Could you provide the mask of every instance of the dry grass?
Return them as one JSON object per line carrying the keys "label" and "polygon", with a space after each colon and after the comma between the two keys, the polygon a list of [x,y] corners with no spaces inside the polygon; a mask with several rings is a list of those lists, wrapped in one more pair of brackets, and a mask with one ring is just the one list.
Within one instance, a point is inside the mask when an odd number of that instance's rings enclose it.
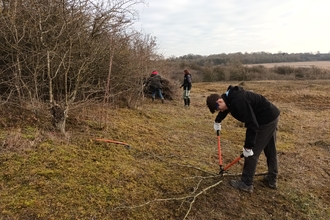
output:
{"label": "dry grass", "polygon": [[[213,128],[214,115],[210,114],[205,105],[206,96],[214,92],[223,93],[229,84],[238,84],[238,82],[195,83],[193,87],[190,108],[184,108],[182,100],[167,101],[164,105],[158,100],[153,103],[148,99],[140,110],[116,109],[101,110],[96,106],[74,110],[70,116],[67,127],[71,138],[66,139],[44,129],[42,133],[37,123],[22,124],[20,130],[12,130],[4,127],[0,131],[0,143],[12,143],[10,148],[2,149],[0,156],[0,219],[203,219],[327,219],[330,214],[329,168],[330,140],[330,112],[329,81],[254,81],[245,83],[245,88],[262,94],[275,103],[281,110],[278,137],[278,151],[280,171],[279,180],[279,189],[275,191],[264,187],[259,180],[263,177],[255,177],[255,190],[253,194],[242,193],[229,186],[227,177],[216,176],[219,171],[217,144],[217,138]],[[245,130],[242,125],[229,116],[222,122],[221,142],[224,165],[230,162],[241,153]],[[124,145],[98,142],[94,138],[103,138],[126,142],[132,147],[128,150]],[[242,160],[230,169],[229,173],[239,173],[242,168]],[[262,155],[256,172],[265,172],[265,159]]]}

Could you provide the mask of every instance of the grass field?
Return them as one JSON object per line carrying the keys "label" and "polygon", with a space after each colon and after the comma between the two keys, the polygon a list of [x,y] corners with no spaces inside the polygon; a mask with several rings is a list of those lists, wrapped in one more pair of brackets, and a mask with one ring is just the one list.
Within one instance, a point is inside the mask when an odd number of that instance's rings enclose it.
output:
{"label": "grass field", "polygon": [[[52,131],[49,117],[44,113],[37,116],[26,110],[15,107],[0,106],[0,219],[160,219],[246,219],[250,220],[279,219],[310,219],[327,220],[330,215],[330,173],[329,169],[330,161],[330,81],[305,81],[253,81],[244,83],[245,88],[262,94],[280,108],[281,112],[278,135],[279,178],[277,191],[266,188],[261,182],[261,176],[255,176],[254,192],[250,194],[238,191],[229,185],[229,179],[238,179],[242,168],[243,159],[231,167],[227,176],[219,177],[219,161],[217,147],[217,137],[213,127],[214,116],[209,112],[205,104],[206,96],[213,92],[223,93],[229,84],[236,85],[241,82],[194,83],[191,93],[191,107],[185,108],[181,99],[165,102],[146,100],[139,109],[105,109],[98,105],[80,106],[72,109],[67,125],[68,135],[64,137]],[[229,116],[222,122],[221,141],[223,164],[227,164],[240,155],[244,140],[245,130],[243,125]],[[266,171],[265,156],[260,156],[257,173]],[[110,139],[127,143],[130,147],[119,144],[99,142],[96,138]]]}

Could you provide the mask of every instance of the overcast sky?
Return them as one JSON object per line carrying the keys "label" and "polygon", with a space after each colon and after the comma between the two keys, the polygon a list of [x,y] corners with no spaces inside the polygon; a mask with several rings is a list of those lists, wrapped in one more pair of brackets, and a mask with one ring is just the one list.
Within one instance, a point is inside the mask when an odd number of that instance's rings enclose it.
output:
{"label": "overcast sky", "polygon": [[139,20],[134,25],[137,30],[156,37],[160,53],[166,57],[190,54],[206,55],[226,53],[247,52],[268,52],[272,53],[283,52],[291,53],[316,52],[326,53],[330,52],[330,0],[146,0],[147,5],[136,7],[139,11]]}

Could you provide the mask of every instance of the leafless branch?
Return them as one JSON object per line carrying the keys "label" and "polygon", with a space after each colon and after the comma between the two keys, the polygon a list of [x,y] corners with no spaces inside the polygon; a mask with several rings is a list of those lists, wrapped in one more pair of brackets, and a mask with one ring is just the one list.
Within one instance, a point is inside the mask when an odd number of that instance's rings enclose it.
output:
{"label": "leafless branch", "polygon": [[141,204],[133,206],[123,206],[114,208],[113,210],[126,209],[134,209],[143,207],[152,203],[158,202],[173,201],[178,201],[183,200],[192,199],[189,205],[189,208],[186,213],[184,217],[184,219],[186,219],[190,212],[192,208],[195,201],[196,201],[197,197],[201,195],[207,191],[215,187],[224,181],[221,180],[219,181],[203,189],[202,189],[197,193],[198,190],[203,180],[201,179],[194,188],[194,190],[190,195],[182,196],[183,197],[169,198],[157,199],[151,200]]}

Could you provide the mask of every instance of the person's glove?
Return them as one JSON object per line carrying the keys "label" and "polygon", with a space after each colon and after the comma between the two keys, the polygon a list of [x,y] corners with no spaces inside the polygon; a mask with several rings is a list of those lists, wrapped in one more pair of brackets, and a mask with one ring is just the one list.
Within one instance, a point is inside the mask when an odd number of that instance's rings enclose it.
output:
{"label": "person's glove", "polygon": [[216,122],[214,122],[214,130],[216,131],[220,130],[218,131],[221,131],[221,124]]}
{"label": "person's glove", "polygon": [[248,149],[243,147],[243,153],[244,157],[247,157],[255,155],[254,154],[252,149]]}

